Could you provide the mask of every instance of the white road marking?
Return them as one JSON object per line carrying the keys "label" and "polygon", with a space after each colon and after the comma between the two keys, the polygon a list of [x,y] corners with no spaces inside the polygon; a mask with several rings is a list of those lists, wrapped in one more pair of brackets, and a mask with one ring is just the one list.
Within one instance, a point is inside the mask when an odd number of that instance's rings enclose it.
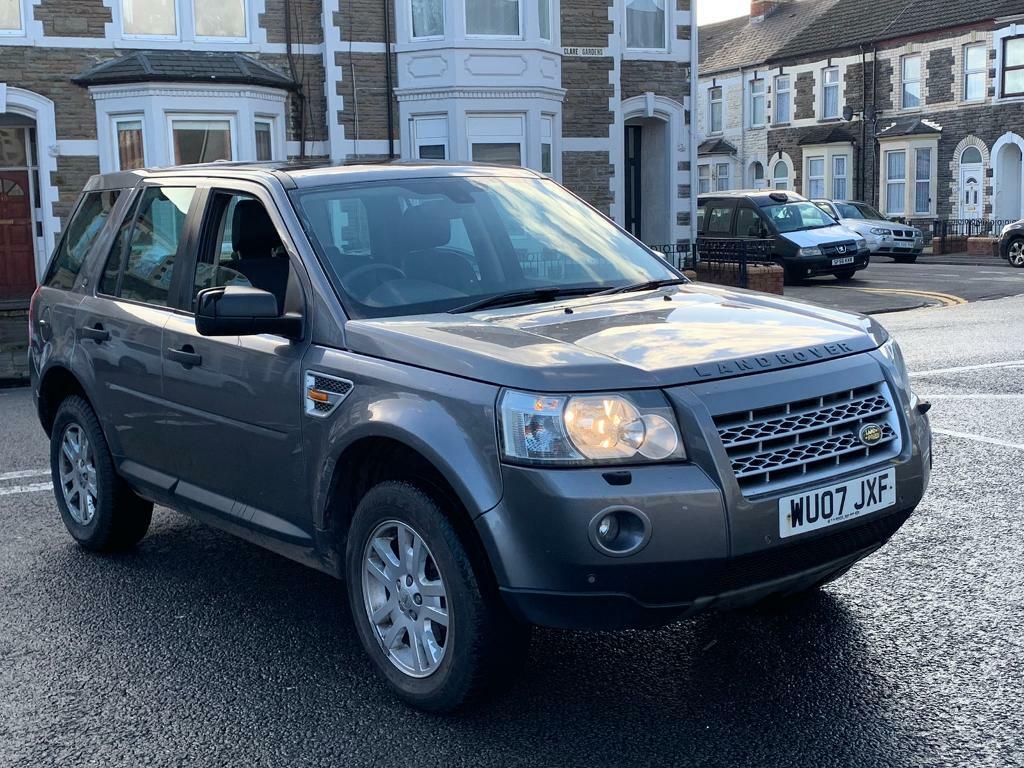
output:
{"label": "white road marking", "polygon": [[13,486],[4,488],[0,488],[0,496],[32,493],[46,491],[52,491],[53,488],[52,483],[38,483],[20,486]]}
{"label": "white road marking", "polygon": [[949,393],[945,394],[927,394],[927,400],[947,399],[958,400],[1011,400],[1024,399],[1024,393],[1017,394],[999,393]]}
{"label": "white road marking", "polygon": [[939,428],[932,428],[934,433],[998,446],[1020,450],[1024,450],[1024,444],[1016,443],[1011,442],[989,437]]}
{"label": "white road marking", "polygon": [[34,469],[32,470],[23,470],[4,473],[0,473],[0,482],[25,478],[47,476],[51,474],[50,469]]}
{"label": "white road marking", "polygon": [[912,377],[964,372],[977,370],[1008,367],[1019,367],[1024,366],[1024,360],[1011,360],[1007,361],[979,364],[921,371],[915,371],[910,374]]}

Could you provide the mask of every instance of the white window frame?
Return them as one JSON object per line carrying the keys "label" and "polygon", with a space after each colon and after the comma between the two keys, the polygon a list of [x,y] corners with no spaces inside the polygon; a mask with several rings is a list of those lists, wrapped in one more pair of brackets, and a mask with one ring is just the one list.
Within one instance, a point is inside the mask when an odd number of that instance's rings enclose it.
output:
{"label": "white window frame", "polygon": [[[719,134],[723,132],[725,120],[724,109],[724,90],[722,86],[713,86],[708,89],[708,122],[709,134]],[[717,128],[715,126],[715,108],[716,104],[719,108],[719,124]],[[714,95],[717,90],[718,98]]]}
{"label": "white window frame", "polygon": [[442,31],[441,35],[417,36],[414,33],[414,27],[412,9],[412,4],[413,0],[408,0],[405,4],[409,35],[409,39],[415,42],[445,40],[448,30],[447,7],[448,3],[444,0],[440,0],[442,8]]}
{"label": "white window frame", "polygon": [[238,114],[234,112],[227,112],[219,113],[213,112],[199,113],[174,111],[165,113],[166,125],[167,151],[168,156],[173,163],[177,164],[174,149],[174,123],[189,121],[225,121],[229,123],[231,153],[231,161],[239,161],[238,130]]}
{"label": "white window frame", "polygon": [[[753,78],[750,82],[750,101],[749,105],[751,120],[750,127],[755,128],[759,128],[764,127],[767,121],[766,100],[766,88],[767,84],[764,78]],[[755,103],[759,99],[761,103],[761,108],[762,118],[760,122],[755,122],[755,113],[756,115]],[[760,83],[760,92],[755,90],[755,83]]]}
{"label": "white window frame", "polygon": [[[917,217],[932,213],[934,196],[932,166],[934,161],[935,151],[931,146],[913,146],[914,170],[913,180],[914,184],[914,190],[913,205],[908,201],[907,210]],[[922,210],[918,208],[918,184],[927,184],[927,193],[926,208]],[[928,152],[928,165],[926,171],[927,176],[922,179],[919,175],[919,155],[923,152]]]}
{"label": "white window frame", "polygon": [[[909,148],[902,147],[898,149],[888,149],[883,152],[884,165],[885,213],[894,216],[902,216],[906,213],[907,203],[907,185]],[[889,175],[889,157],[894,154],[902,154],[904,158],[903,167],[903,178],[891,179]],[[902,207],[897,209],[893,207],[892,202],[891,188],[898,185],[902,187]]]}
{"label": "white window frame", "polygon": [[[806,158],[807,175],[804,184],[806,196],[813,199],[826,197],[827,193],[827,164],[825,155],[814,155]],[[821,164],[821,171],[820,175],[812,175],[811,170],[811,164],[819,160]],[[820,193],[816,192],[812,185],[816,182],[820,182]]]}
{"label": "white window frame", "polygon": [[463,22],[466,39],[497,40],[523,40],[525,25],[524,7],[527,0],[517,0],[518,14],[518,34],[512,35],[495,35],[472,33],[468,32],[468,10],[469,4],[473,0],[467,0],[462,4],[463,10]]}
{"label": "white window frame", "polygon": [[[450,139],[450,121],[447,113],[425,113],[410,116],[410,123],[412,142],[412,159],[420,159],[420,147],[425,146],[433,146],[442,145],[444,149],[445,160],[451,160]],[[422,135],[421,125],[425,127],[428,123],[439,124],[443,122],[444,126],[444,135]]]}
{"label": "white window frame", "polygon": [[[900,74],[900,110],[918,110],[922,108],[924,104],[924,98],[922,70],[924,63],[921,53],[912,53],[901,56],[899,60]],[[911,106],[906,106],[906,85],[916,83],[918,91],[918,104]],[[905,66],[906,62],[912,59],[916,59],[918,63],[918,71],[916,79],[906,79]]]}
{"label": "white window frame", "polygon": [[628,33],[628,10],[627,6],[628,0],[624,0],[622,4],[622,9],[623,49],[630,52],[662,53],[666,53],[670,52],[671,40],[671,31],[673,14],[674,0],[664,0],[665,5],[664,16],[665,20],[663,34],[664,45],[662,47],[648,48],[632,47],[628,46],[627,42],[629,38]]}
{"label": "white window frame", "polygon": [[[770,178],[771,189],[784,190],[789,190],[790,186],[790,180],[791,170],[790,163],[783,159],[778,159],[771,165],[771,180]],[[777,174],[777,170],[780,164],[786,166],[786,174],[783,178]],[[780,180],[784,186],[779,186]]]}
{"label": "white window frame", "polygon": [[[714,191],[717,192],[729,191],[731,188],[731,164],[727,161],[724,162],[720,161],[715,163],[714,170]],[[725,172],[722,172],[723,167]]]}
{"label": "white window frame", "polygon": [[[839,66],[823,67],[821,76],[822,80],[821,95],[821,120],[831,120],[838,119],[842,111],[840,83],[841,85]],[[835,114],[828,114],[825,107],[828,103],[828,93],[829,89],[834,89],[836,94],[835,102],[836,106]],[[834,82],[829,82],[829,77],[834,75]]]}
{"label": "white window frame", "polygon": [[172,35],[147,34],[131,33],[127,32],[125,28],[125,11],[124,6],[127,0],[116,0],[116,3],[119,15],[119,30],[121,38],[125,40],[160,41],[179,41],[183,40],[182,18],[181,5],[183,0],[174,0],[173,4],[175,19],[175,27],[176,33]]}
{"label": "white window frame", "polygon": [[[540,154],[538,164],[540,172],[552,177],[554,177],[555,165],[555,155],[554,132],[555,116],[552,114],[542,114],[540,118]],[[543,150],[546,145],[549,149],[549,154],[550,166],[547,171],[543,169],[543,159],[544,155]]]}
{"label": "white window frame", "polygon": [[145,114],[142,111],[137,113],[123,113],[111,116],[111,133],[113,140],[112,153],[113,151],[113,164],[116,171],[125,170],[120,167],[119,141],[118,126],[122,123],[129,123],[136,122],[140,124],[142,137],[143,163],[143,168],[148,166],[147,138]]}
{"label": "white window frame", "polygon": [[[773,82],[774,88],[772,121],[773,125],[789,125],[792,121],[792,102],[791,95],[792,83],[791,76],[787,74],[775,75]],[[784,102],[786,106],[786,120],[780,120],[780,107]],[[780,89],[779,84],[783,79],[786,83],[785,89]],[[784,99],[782,94],[785,94]]]}
{"label": "white window frame", "polygon": [[195,9],[197,4],[201,2],[222,2],[222,0],[182,0],[176,0],[176,4],[181,3],[188,5],[191,12],[191,27],[194,41],[201,42],[232,43],[248,43],[252,37],[251,30],[252,21],[250,17],[252,4],[250,0],[242,0],[242,11],[244,23],[244,33],[242,37],[202,36],[195,32],[196,28]]}
{"label": "white window frame", "polygon": [[712,180],[711,167],[709,163],[702,163],[698,165],[698,194],[708,194],[712,192]]}
{"label": "white window frame", "polygon": [[17,0],[17,4],[19,11],[19,18],[20,26],[15,29],[0,29],[0,36],[5,37],[23,37],[27,35],[26,13],[26,9],[24,0]]}
{"label": "white window frame", "polygon": [[[520,147],[520,165],[528,168],[527,139],[527,115],[522,112],[492,112],[472,113],[466,113],[465,131],[466,135],[467,157],[471,162],[473,158],[473,145],[478,144],[507,144],[518,143]],[[520,124],[520,133],[516,135],[511,133],[501,133],[482,135],[474,134],[471,128],[474,121],[481,121],[502,119],[517,118]]]}
{"label": "white window frame", "polygon": [[[987,91],[988,49],[988,44],[984,42],[965,44],[962,49],[963,63],[963,77],[962,98],[963,102],[976,103],[982,102],[986,99]],[[981,75],[982,85],[982,95],[977,98],[969,98],[968,93],[968,83],[972,75]],[[982,49],[984,53],[982,66],[979,68],[970,68],[969,64],[968,51],[971,49]]]}
{"label": "white window frame", "polygon": [[[998,90],[1001,98],[1014,99],[1024,98],[1024,92],[1007,93],[1005,89],[1006,85],[1007,64],[1006,55],[1010,42],[1014,40],[1024,40],[1024,31],[1018,31],[1017,33],[1004,36],[1000,38],[997,44],[999,45],[998,54],[999,59],[997,71],[998,83]],[[1014,67],[1014,71],[1019,71],[1018,67]],[[1019,28],[1023,25],[1015,25]]]}
{"label": "white window frame", "polygon": [[[831,199],[844,200],[849,199],[850,181],[849,173],[851,156],[844,153],[835,153],[831,159],[831,168],[832,172],[831,181]],[[836,183],[838,179],[842,179],[845,190],[842,195],[839,194]],[[843,174],[837,173],[837,161],[842,160],[843,168]]]}
{"label": "white window frame", "polygon": [[279,153],[277,134],[276,116],[267,114],[255,114],[253,121],[253,137],[254,157],[257,148],[256,135],[256,125],[260,123],[267,124],[270,130],[270,145],[271,155],[270,160],[273,161],[284,159]]}

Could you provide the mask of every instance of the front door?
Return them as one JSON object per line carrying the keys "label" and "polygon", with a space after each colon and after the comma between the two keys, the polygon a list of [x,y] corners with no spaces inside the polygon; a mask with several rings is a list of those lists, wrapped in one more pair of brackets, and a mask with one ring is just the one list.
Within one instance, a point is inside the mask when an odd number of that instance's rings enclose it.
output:
{"label": "front door", "polygon": [[642,133],[643,127],[639,125],[625,125],[625,217],[626,229],[638,239],[642,239],[642,214],[641,173]]}
{"label": "front door", "polygon": [[0,170],[0,302],[23,301],[27,302],[35,287],[35,266],[29,174],[27,170]]}
{"label": "front door", "polygon": [[982,176],[982,167],[963,166],[960,171],[959,219],[976,219],[981,218],[981,203],[980,188]]}

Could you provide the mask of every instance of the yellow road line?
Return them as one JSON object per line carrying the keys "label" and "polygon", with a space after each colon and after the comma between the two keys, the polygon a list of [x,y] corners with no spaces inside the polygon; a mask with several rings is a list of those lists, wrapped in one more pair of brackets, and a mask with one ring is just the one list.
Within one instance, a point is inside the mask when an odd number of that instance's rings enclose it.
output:
{"label": "yellow road line", "polygon": [[858,287],[854,289],[864,292],[887,294],[904,295],[922,298],[927,298],[935,300],[944,306],[962,305],[968,303],[966,299],[954,295],[936,292],[905,289],[865,288]]}

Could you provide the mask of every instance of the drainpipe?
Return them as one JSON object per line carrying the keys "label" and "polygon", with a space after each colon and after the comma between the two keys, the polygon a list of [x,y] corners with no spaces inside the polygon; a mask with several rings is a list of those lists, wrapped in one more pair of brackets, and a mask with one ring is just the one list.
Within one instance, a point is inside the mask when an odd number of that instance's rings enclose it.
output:
{"label": "drainpipe", "polygon": [[385,56],[386,109],[387,149],[388,160],[393,160],[395,156],[393,139],[394,133],[393,92],[392,74],[390,65],[392,51],[390,21],[390,0],[382,0],[384,19]]}
{"label": "drainpipe", "polygon": [[867,96],[866,65],[866,58],[865,47],[861,43],[860,48],[861,58],[862,92],[861,97],[862,111],[861,116],[862,118],[860,146],[858,148],[858,182],[859,189],[857,198],[866,202],[866,185],[865,172],[866,150],[866,102]]}
{"label": "drainpipe", "polygon": [[[739,150],[740,158],[740,171],[741,175],[740,186],[741,189],[746,188],[746,173],[747,169],[746,142],[746,117],[745,113],[746,101],[744,68],[740,67],[741,102],[740,114],[741,120],[741,145]],[[725,127],[723,124],[723,132]]]}
{"label": "drainpipe", "polygon": [[870,202],[877,207],[880,201],[877,196],[877,181],[875,171],[876,167],[880,168],[881,159],[878,150],[878,143],[875,136],[877,123],[876,97],[877,93],[877,44],[872,43],[872,86],[871,90],[872,124],[872,145],[875,162],[871,165],[871,189],[872,199]]}
{"label": "drainpipe", "polygon": [[298,135],[300,147],[299,152],[299,159],[306,159],[306,126],[305,122],[306,110],[306,99],[303,89],[303,85],[298,77],[293,50],[293,39],[291,5],[290,0],[285,0],[284,4],[286,47],[286,55],[290,74],[294,84],[294,89],[299,108]]}
{"label": "drainpipe", "polygon": [[698,172],[698,162],[696,137],[697,133],[696,126],[698,97],[699,57],[698,27],[696,9],[696,3],[690,3],[690,55],[691,59],[689,92],[690,106],[690,119],[688,149],[690,168],[690,196],[689,200],[690,222],[690,233],[689,240],[691,255],[696,253],[697,202]]}

